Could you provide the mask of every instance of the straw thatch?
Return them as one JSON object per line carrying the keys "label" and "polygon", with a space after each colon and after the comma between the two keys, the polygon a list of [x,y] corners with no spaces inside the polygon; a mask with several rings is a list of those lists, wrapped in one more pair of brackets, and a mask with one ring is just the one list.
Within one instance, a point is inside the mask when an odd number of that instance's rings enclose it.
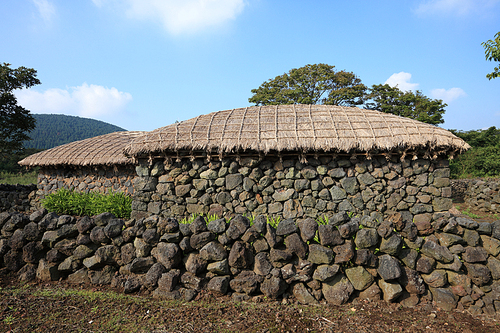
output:
{"label": "straw thatch", "polygon": [[450,153],[461,152],[470,148],[468,144],[448,131],[433,125],[406,118],[371,110],[329,105],[281,105],[277,106],[258,106],[215,112],[154,130],[135,139],[124,149],[127,155],[136,157],[163,152],[169,154],[184,150],[193,151],[204,151],[210,154],[240,153],[247,150],[262,153],[289,151],[312,152],[356,152],[375,153],[424,149],[428,152]]}
{"label": "straw thatch", "polygon": [[124,147],[130,143],[135,138],[145,133],[138,131],[121,131],[73,142],[52,148],[29,156],[19,162],[20,165],[32,167],[35,166],[56,166],[60,165],[77,166],[86,166],[105,165],[128,164],[133,163],[132,159],[126,157],[123,153]]}

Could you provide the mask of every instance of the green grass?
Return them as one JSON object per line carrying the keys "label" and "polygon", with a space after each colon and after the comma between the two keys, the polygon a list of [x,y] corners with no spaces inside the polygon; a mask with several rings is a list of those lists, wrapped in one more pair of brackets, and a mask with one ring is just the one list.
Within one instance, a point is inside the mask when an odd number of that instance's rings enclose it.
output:
{"label": "green grass", "polygon": [[93,216],[101,213],[108,212],[120,218],[130,218],[132,198],[120,192],[104,194],[96,192],[84,193],[76,192],[72,190],[62,189],[47,196],[41,201],[44,208],[51,212],[55,212],[60,215],[64,214],[82,216]]}
{"label": "green grass", "polygon": [[36,184],[37,182],[38,173],[37,171],[33,171],[25,173],[14,173],[6,172],[2,171],[1,173],[0,171],[0,184],[9,184],[13,185],[18,184],[23,185]]}

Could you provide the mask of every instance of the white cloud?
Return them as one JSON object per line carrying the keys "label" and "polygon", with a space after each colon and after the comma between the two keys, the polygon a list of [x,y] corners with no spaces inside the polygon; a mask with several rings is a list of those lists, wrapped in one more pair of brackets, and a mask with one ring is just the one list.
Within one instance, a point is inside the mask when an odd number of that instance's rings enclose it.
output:
{"label": "white cloud", "polygon": [[463,89],[454,87],[447,90],[445,89],[433,89],[430,94],[432,98],[436,99],[440,99],[444,101],[445,103],[449,103],[461,97],[467,96],[467,95]]}
{"label": "white cloud", "polygon": [[408,91],[417,89],[419,85],[418,83],[411,83],[409,82],[412,76],[410,73],[402,72],[398,72],[400,73],[395,73],[390,76],[385,82],[385,84],[387,84],[392,87],[397,87],[402,91]]}
{"label": "white cloud", "polygon": [[32,0],[35,6],[36,6],[41,17],[45,23],[50,23],[55,15],[56,15],[56,11],[55,7],[52,3],[47,0]]}
{"label": "white cloud", "polygon": [[84,83],[80,86],[74,87],[65,90],[55,88],[40,92],[30,89],[21,90],[16,92],[19,104],[35,113],[57,113],[68,114],[86,117],[104,117],[117,114],[124,110],[126,104],[132,100],[131,94],[119,91],[115,88],[109,88],[97,85]]}
{"label": "white cloud", "polygon": [[427,0],[416,8],[415,13],[423,15],[443,15],[463,16],[471,14],[485,13],[495,6],[500,0]]}
{"label": "white cloud", "polygon": [[139,0],[92,0],[95,5],[100,8],[107,2],[111,5],[115,5],[120,1],[121,7],[129,17],[142,20],[153,20],[163,25],[168,32],[175,35],[196,33],[212,27],[218,27],[229,21],[233,20],[242,12],[245,5],[245,0]]}

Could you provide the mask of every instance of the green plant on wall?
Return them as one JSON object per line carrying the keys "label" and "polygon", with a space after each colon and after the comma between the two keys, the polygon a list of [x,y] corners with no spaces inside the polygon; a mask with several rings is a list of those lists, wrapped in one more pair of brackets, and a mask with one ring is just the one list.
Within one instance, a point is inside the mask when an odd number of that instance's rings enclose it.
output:
{"label": "green plant on wall", "polygon": [[54,212],[60,215],[64,214],[82,216],[93,216],[101,213],[108,212],[120,218],[130,218],[132,198],[120,192],[104,194],[96,192],[84,193],[76,192],[72,190],[62,189],[54,193],[47,195],[42,201],[42,206],[51,212]]}

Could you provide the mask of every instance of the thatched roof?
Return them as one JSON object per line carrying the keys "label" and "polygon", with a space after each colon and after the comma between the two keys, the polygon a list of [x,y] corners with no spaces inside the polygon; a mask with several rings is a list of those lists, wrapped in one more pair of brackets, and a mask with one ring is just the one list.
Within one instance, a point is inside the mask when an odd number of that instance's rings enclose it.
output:
{"label": "thatched roof", "polygon": [[123,149],[135,138],[145,133],[138,131],[120,131],[73,142],[52,148],[29,156],[19,162],[20,165],[27,166],[56,166],[60,165],[77,166],[86,166],[105,165],[128,164],[133,163],[132,159],[126,157],[123,153]]}
{"label": "thatched roof", "polygon": [[136,157],[160,153],[171,154],[184,150],[191,151],[203,151],[210,154],[224,154],[248,151],[263,153],[287,151],[316,152],[370,152],[374,153],[422,149],[435,152],[446,153],[457,151],[461,152],[470,148],[468,144],[448,131],[436,126],[378,111],[328,105],[281,105],[277,106],[255,106],[211,113],[151,131],[135,139],[124,149],[127,155]]}

